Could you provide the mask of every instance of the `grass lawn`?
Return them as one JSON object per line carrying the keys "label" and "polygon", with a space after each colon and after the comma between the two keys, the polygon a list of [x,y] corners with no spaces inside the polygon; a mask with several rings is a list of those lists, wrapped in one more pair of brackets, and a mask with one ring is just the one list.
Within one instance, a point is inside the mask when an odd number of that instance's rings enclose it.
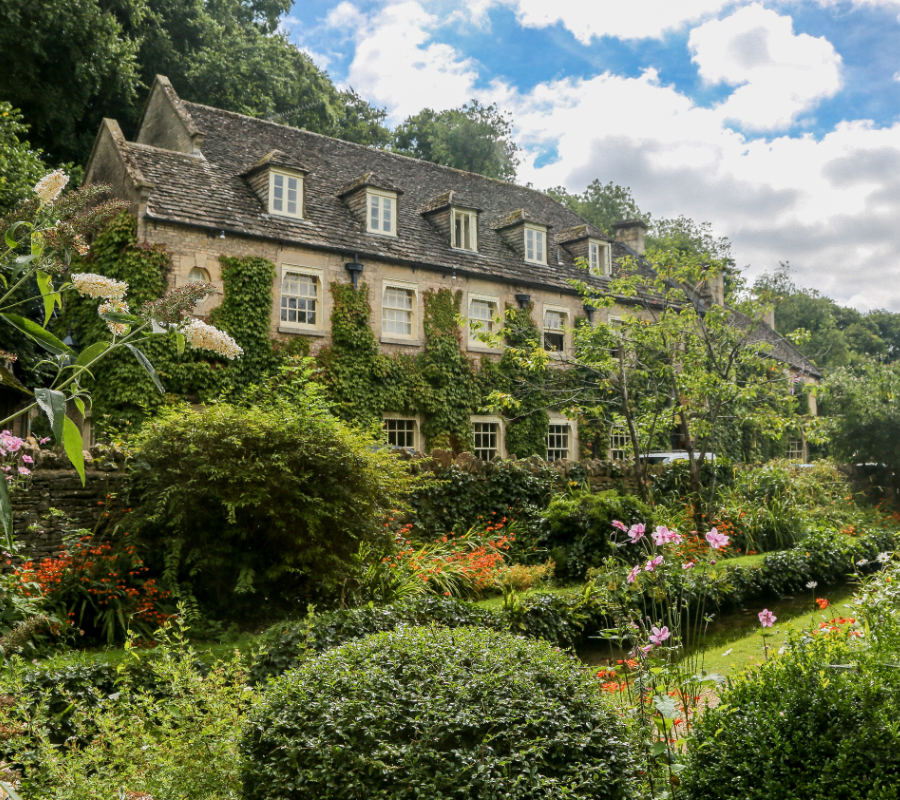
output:
{"label": "grass lawn", "polygon": [[[719,620],[714,621],[708,634],[708,643],[704,649],[702,665],[706,672],[726,675],[731,672],[738,671],[760,664],[764,659],[763,641],[757,613],[763,609],[759,607],[728,615]],[[766,642],[771,657],[787,640],[789,633],[808,630],[836,617],[848,617],[852,616],[849,601],[852,597],[855,587],[848,585],[817,590],[814,596],[812,591],[799,596],[769,603],[768,608],[775,613],[777,620],[773,627],[766,629]],[[815,597],[823,597],[829,601],[829,606],[821,611],[814,603]]]}

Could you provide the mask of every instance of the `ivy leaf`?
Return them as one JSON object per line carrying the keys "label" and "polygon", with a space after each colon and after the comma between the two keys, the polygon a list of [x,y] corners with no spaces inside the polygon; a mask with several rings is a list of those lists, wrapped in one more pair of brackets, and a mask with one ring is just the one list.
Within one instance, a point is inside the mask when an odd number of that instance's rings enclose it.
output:
{"label": "ivy leaf", "polygon": [[63,421],[65,417],[66,400],[63,392],[43,387],[35,388],[34,396],[38,405],[47,417],[56,443],[63,443]]}
{"label": "ivy leaf", "polygon": [[63,443],[65,451],[71,463],[78,473],[83,486],[85,482],[84,452],[83,454],[83,438],[80,430],[76,424],[66,415],[63,419]]}
{"label": "ivy leaf", "polygon": [[165,390],[159,379],[155,369],[152,364],[143,352],[129,342],[124,345],[130,350],[141,365],[147,372],[153,381],[160,394],[164,394]]}
{"label": "ivy leaf", "polygon": [[40,325],[28,318],[15,314],[0,314],[0,317],[26,335],[47,351],[54,355],[73,355],[73,351],[53,334]]}

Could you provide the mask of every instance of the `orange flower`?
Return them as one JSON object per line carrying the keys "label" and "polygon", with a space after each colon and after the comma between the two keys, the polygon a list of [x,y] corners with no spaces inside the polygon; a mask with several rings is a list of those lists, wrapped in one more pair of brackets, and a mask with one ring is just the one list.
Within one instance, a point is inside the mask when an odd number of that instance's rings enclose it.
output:
{"label": "orange flower", "polygon": [[819,609],[823,610],[829,606],[829,601],[825,598],[816,598],[815,601],[819,608]]}

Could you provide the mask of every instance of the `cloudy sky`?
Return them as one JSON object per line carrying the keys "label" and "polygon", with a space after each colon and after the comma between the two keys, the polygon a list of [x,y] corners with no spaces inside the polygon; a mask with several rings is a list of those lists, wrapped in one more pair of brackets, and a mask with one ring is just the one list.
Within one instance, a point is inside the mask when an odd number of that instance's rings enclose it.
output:
{"label": "cloudy sky", "polygon": [[517,179],[540,188],[562,185],[577,193],[595,178],[631,187],[640,207],[658,217],[685,216],[712,223],[716,233],[730,238],[738,264],[753,277],[789,260],[795,281],[862,310],[884,308],[900,312],[900,0],[786,0],[749,3],[703,0],[471,0],[466,4],[444,0],[298,0],[285,23],[288,33],[339,85],[349,86],[386,111],[391,125],[424,108],[454,108],[474,98],[510,112],[522,157]]}

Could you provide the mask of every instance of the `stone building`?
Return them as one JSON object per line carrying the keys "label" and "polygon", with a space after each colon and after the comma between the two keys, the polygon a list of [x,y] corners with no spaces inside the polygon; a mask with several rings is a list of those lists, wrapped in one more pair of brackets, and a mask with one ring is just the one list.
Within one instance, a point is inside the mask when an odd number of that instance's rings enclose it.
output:
{"label": "stone building", "polygon": [[[615,317],[624,307],[587,311],[570,281],[574,278],[604,287],[618,259],[641,256],[645,228],[642,222],[620,222],[615,241],[539,191],[180,99],[167,77],[157,76],[133,142],[126,140],[117,122],[107,118],[101,126],[86,171],[86,182],[108,184],[134,207],[140,242],[165,245],[173,258],[172,284],[204,279],[222,289],[219,256],[261,256],[276,265],[270,324],[272,338],[306,337],[313,353],[330,342],[331,283],[364,281],[369,287],[373,329],[383,353],[414,353],[423,346],[423,293],[447,288],[462,294],[461,314],[489,330],[507,307],[531,308],[534,322],[543,330],[545,348],[561,359],[571,352],[571,329],[578,319]],[[504,454],[502,418],[480,417],[472,419],[476,454],[486,458]],[[578,454],[575,422],[555,415],[547,431],[550,457],[571,458]],[[391,443],[421,449],[420,420],[385,411],[385,423]],[[461,345],[472,356],[494,357],[498,353],[467,329]],[[783,358],[809,374],[814,368],[794,350]],[[215,295],[206,300],[205,312],[218,301]]]}

